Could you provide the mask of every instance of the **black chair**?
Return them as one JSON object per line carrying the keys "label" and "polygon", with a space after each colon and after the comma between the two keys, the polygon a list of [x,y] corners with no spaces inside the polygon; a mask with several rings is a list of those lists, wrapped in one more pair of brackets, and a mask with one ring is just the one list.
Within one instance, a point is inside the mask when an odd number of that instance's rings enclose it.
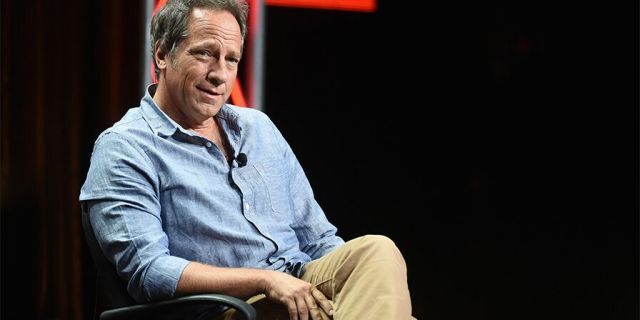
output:
{"label": "black chair", "polygon": [[96,267],[97,276],[96,291],[96,302],[94,312],[94,319],[104,320],[145,319],[213,319],[217,316],[221,315],[229,308],[236,309],[237,314],[241,314],[248,320],[256,320],[256,311],[249,303],[237,298],[219,294],[202,294],[186,296],[145,304],[137,304],[128,294],[124,281],[118,276],[114,266],[104,256],[97,242],[87,214],[83,209],[82,216],[82,224],[86,241]]}

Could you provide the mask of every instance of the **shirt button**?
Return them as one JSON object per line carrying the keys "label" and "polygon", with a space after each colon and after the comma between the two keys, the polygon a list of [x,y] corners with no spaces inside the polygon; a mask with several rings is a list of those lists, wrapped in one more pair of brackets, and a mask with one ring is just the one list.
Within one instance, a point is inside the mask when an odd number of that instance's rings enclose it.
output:
{"label": "shirt button", "polygon": [[250,209],[250,205],[249,204],[245,204],[245,209],[248,210]]}
{"label": "shirt button", "polygon": [[211,148],[212,147],[212,143],[210,142],[206,142],[206,146],[207,148]]}

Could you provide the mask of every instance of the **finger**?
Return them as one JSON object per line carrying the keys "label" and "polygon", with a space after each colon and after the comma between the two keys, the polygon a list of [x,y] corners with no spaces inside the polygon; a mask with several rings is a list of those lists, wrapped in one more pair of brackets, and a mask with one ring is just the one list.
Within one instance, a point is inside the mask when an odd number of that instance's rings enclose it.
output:
{"label": "finger", "polygon": [[308,320],[309,316],[309,310],[306,303],[304,298],[302,297],[296,297],[296,301],[297,309],[299,317],[300,320]]}
{"label": "finger", "polygon": [[332,304],[320,290],[314,287],[313,289],[312,287],[311,293],[314,298],[321,309],[330,316],[333,316],[334,313]]}
{"label": "finger", "polygon": [[287,299],[284,303],[288,311],[290,320],[298,320],[298,311],[297,309],[295,300],[291,299]]}
{"label": "finger", "polygon": [[321,314],[314,297],[313,297],[310,293],[305,295],[305,300],[307,305],[309,309],[309,313],[310,313],[312,319],[318,320],[322,320],[322,318]]}

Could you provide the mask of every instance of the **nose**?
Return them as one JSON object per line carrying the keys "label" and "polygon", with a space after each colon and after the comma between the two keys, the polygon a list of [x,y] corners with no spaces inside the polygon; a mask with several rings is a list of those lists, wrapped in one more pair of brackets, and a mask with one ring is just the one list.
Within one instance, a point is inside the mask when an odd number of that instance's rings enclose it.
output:
{"label": "nose", "polygon": [[223,59],[219,59],[211,63],[210,67],[207,74],[207,80],[213,84],[213,85],[218,86],[228,81],[229,77],[229,72],[225,67]]}

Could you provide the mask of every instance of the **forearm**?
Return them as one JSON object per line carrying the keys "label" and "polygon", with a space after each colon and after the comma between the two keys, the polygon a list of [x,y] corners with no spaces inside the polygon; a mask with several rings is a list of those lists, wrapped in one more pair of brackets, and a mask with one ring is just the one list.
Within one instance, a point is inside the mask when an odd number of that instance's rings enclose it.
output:
{"label": "forearm", "polygon": [[267,270],[242,268],[220,268],[191,261],[185,268],[178,282],[176,294],[180,295],[202,293],[217,293],[229,295],[245,299],[258,294],[264,294],[273,301],[283,304],[289,313],[291,319],[306,319],[310,314],[312,319],[320,319],[319,306],[329,315],[333,314],[332,305],[324,295],[310,283],[294,277],[283,272]]}
{"label": "forearm", "polygon": [[269,270],[242,268],[223,268],[194,262],[190,262],[183,271],[176,288],[176,294],[181,295],[203,293],[216,293],[229,295],[241,298],[247,298],[265,292],[270,278],[270,273],[275,272]]}

